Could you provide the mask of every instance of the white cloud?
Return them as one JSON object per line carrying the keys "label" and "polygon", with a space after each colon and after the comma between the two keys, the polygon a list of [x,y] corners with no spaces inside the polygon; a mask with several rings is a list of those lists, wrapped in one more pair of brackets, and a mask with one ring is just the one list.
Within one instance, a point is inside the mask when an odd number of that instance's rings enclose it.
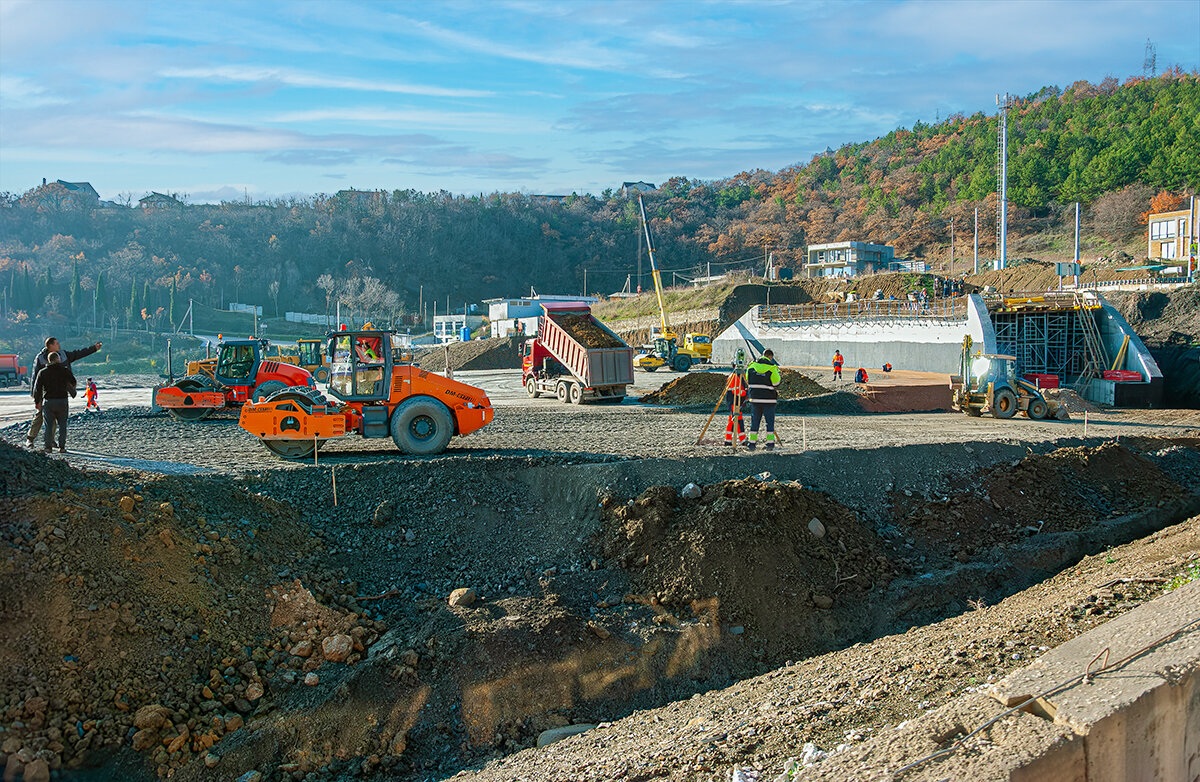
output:
{"label": "white cloud", "polygon": [[63,104],[68,102],[66,98],[50,94],[48,90],[40,85],[24,77],[8,74],[0,74],[0,104],[9,107],[37,107]]}
{"label": "white cloud", "polygon": [[214,80],[258,84],[280,84],[294,87],[408,94],[435,97],[454,97],[459,98],[490,97],[495,94],[490,91],[443,87],[314,74],[280,68],[244,65],[183,68],[168,68],[159,72],[165,78],[209,81]]}
{"label": "white cloud", "polygon": [[549,131],[550,124],[526,118],[506,116],[501,114],[477,112],[454,112],[418,109],[400,109],[376,107],[348,107],[295,111],[271,116],[266,121],[282,124],[328,122],[348,122],[387,125],[401,125],[433,130],[462,130],[492,133],[536,133]]}

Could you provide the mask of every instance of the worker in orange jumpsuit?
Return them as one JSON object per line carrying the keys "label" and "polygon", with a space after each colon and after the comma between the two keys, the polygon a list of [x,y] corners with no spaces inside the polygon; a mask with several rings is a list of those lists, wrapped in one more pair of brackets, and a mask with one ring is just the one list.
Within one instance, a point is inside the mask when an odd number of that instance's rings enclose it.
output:
{"label": "worker in orange jumpsuit", "polygon": [[842,369],[844,362],[844,358],[840,352],[840,350],[836,350],[833,359],[834,380],[838,380],[842,379]]}
{"label": "worker in orange jumpsuit", "polygon": [[[747,393],[745,383],[740,373],[735,370],[727,386],[725,401],[730,407],[730,411],[725,436],[724,445],[729,446],[746,443],[746,433],[742,413],[745,403]],[[736,428],[736,442],[735,438],[735,426]]]}

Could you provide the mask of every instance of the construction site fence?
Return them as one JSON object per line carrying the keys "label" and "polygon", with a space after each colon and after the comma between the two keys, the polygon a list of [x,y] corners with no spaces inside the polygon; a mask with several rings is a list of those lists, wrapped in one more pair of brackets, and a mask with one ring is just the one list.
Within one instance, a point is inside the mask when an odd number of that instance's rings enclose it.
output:
{"label": "construction site fence", "polygon": [[1082,282],[1077,286],[1065,284],[1064,289],[1069,288],[1079,290],[1090,289],[1094,290],[1115,289],[1134,286],[1151,286],[1172,287],[1186,285],[1191,281],[1183,275],[1178,277],[1154,277],[1130,279],[1121,279],[1091,282]]}
{"label": "construction site fence", "polygon": [[968,308],[966,296],[947,299],[933,299],[923,303],[894,300],[880,301],[859,301],[846,303],[763,305],[758,306],[758,320],[767,324],[779,324],[824,321],[869,320],[930,320],[963,321],[967,319]]}

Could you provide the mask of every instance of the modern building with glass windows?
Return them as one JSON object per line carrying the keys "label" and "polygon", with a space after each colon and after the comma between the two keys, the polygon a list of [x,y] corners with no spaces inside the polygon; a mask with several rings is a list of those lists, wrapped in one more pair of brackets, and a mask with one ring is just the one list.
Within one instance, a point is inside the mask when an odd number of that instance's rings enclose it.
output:
{"label": "modern building with glass windows", "polygon": [[803,275],[809,278],[838,277],[850,277],[887,271],[894,260],[894,247],[855,241],[846,241],[833,243],[809,245],[806,252],[806,260]]}
{"label": "modern building with glass windows", "polygon": [[1148,215],[1148,243],[1147,258],[1152,259],[1180,259],[1189,256],[1189,247],[1191,239],[1192,218],[1190,208]]}

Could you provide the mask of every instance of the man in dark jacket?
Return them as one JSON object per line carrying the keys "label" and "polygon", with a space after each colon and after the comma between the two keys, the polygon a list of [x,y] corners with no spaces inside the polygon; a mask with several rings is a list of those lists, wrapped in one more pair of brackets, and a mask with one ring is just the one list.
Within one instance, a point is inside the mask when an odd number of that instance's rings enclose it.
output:
{"label": "man in dark jacket", "polygon": [[782,378],[771,350],[766,350],[761,357],[747,367],[747,380],[749,399],[751,406],[751,428],[747,448],[752,451],[756,448],[760,423],[765,417],[766,425],[765,450],[773,450],[775,446],[774,419],[778,394],[776,389]]}
{"label": "man in dark jacket", "polygon": [[60,453],[65,453],[68,414],[69,410],[69,398],[76,395],[76,380],[70,369],[62,363],[60,353],[52,352],[47,355],[48,364],[38,374],[34,384],[34,404],[45,419],[44,452],[52,452],[57,429],[58,448]]}
{"label": "man in dark jacket", "polygon": [[[48,355],[53,352],[58,353],[64,367],[69,370],[72,362],[81,359],[94,353],[102,347],[102,342],[98,342],[89,347],[74,351],[62,351],[58,341],[55,337],[49,337],[46,341],[46,346],[35,358],[31,383],[31,396],[36,385],[39,374],[48,364]],[[31,422],[26,439],[28,448],[32,448],[43,423],[43,411],[38,408]]]}

